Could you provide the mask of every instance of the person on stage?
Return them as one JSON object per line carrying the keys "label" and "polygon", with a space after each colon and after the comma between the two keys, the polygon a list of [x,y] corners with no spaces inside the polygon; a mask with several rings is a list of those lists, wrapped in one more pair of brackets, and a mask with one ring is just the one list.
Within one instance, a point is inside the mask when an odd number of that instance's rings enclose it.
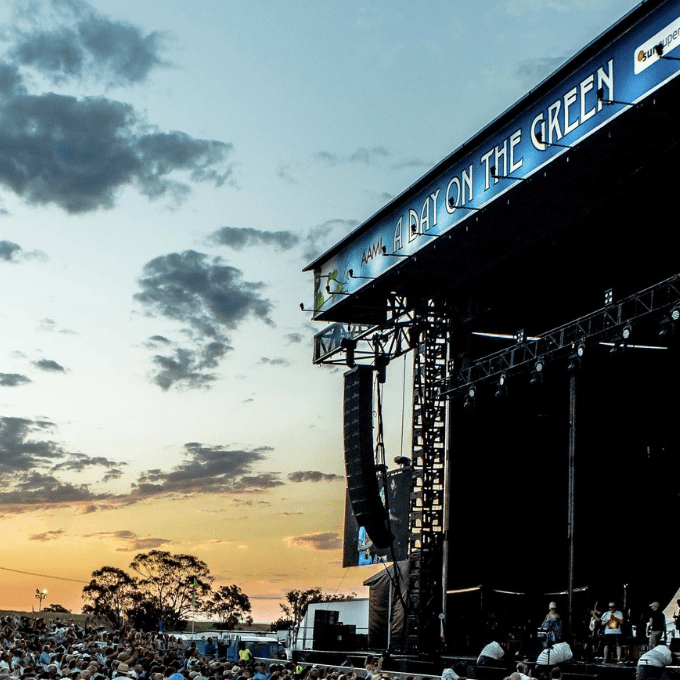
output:
{"label": "person on stage", "polygon": [[549,648],[554,644],[561,641],[562,637],[562,623],[560,615],[557,612],[557,603],[552,601],[549,605],[549,610],[542,624],[541,629],[543,636],[543,644],[544,648]]}
{"label": "person on stage", "polygon": [[660,610],[660,606],[658,602],[653,602],[650,606],[652,611],[647,626],[649,638],[649,644],[650,648],[656,647],[660,642],[662,638],[665,639],[666,625],[666,619],[664,613]]}
{"label": "person on stage", "polygon": [[621,626],[624,621],[624,616],[616,607],[616,602],[609,602],[608,611],[602,615],[601,620],[604,627],[604,662],[608,664],[609,654],[609,648],[611,644],[615,644],[617,652],[617,661],[621,663],[621,645],[620,641],[621,635]]}

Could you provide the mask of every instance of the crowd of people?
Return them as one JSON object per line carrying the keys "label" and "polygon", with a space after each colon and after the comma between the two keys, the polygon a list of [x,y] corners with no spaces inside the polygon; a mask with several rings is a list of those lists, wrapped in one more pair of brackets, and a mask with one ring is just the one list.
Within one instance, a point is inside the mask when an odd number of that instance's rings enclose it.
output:
{"label": "crowd of people", "polygon": [[344,673],[323,668],[301,668],[292,663],[271,663],[268,668],[256,662],[246,649],[236,664],[220,658],[216,644],[207,647],[202,655],[195,645],[186,647],[182,641],[172,636],[141,632],[128,627],[116,632],[110,632],[105,627],[84,626],[58,619],[50,622],[42,618],[8,616],[0,620],[0,680],[111,680],[115,678],[128,678],[136,680],[299,680],[304,673],[311,680],[358,680],[355,673]]}

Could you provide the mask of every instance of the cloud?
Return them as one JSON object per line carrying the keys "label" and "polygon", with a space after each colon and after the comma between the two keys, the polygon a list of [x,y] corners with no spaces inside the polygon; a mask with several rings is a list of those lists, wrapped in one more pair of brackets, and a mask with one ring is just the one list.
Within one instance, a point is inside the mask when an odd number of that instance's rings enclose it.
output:
{"label": "cloud", "polygon": [[44,252],[37,250],[28,252],[23,250],[18,244],[3,239],[0,243],[0,262],[18,263],[19,262],[34,259],[44,261],[48,258]]}
{"label": "cloud", "polygon": [[254,473],[254,467],[265,459],[271,448],[263,446],[248,450],[232,449],[222,446],[207,446],[194,442],[184,445],[184,453],[186,460],[167,471],[156,469],[148,470],[139,477],[132,491],[132,498],[153,496],[178,493],[186,494],[195,493],[228,493],[261,492],[283,485],[277,473]]}
{"label": "cloud", "polygon": [[56,540],[65,534],[65,530],[59,529],[45,532],[38,534],[31,534],[27,537],[30,540],[45,542],[52,540]]}
{"label": "cloud", "polygon": [[289,542],[291,546],[308,550],[337,550],[342,548],[342,538],[335,532],[309,534],[290,538]]}
{"label": "cloud", "polygon": [[15,387],[32,382],[27,376],[19,374],[0,373],[0,387]]}
{"label": "cloud", "polygon": [[81,454],[68,451],[63,444],[49,438],[55,428],[54,423],[44,419],[31,419],[12,417],[0,417],[0,497],[0,505],[6,513],[65,504],[91,504],[97,501],[107,501],[111,499],[110,494],[92,492],[87,484],[78,485],[60,479],[55,473],[62,471],[80,470],[89,467],[102,467],[114,470],[114,463],[105,458],[90,458]]}
{"label": "cloud", "polygon": [[249,228],[223,227],[212,233],[208,238],[208,241],[215,244],[226,246],[238,251],[242,250],[244,247],[262,245],[267,246],[271,245],[280,250],[289,250],[297,245],[300,239],[298,235],[289,231],[280,231],[272,232]]}
{"label": "cloud", "polygon": [[113,461],[102,456],[94,457],[89,457],[80,453],[69,453],[69,459],[53,466],[49,471],[52,473],[60,471],[81,472],[87,469],[95,467],[101,467],[108,470],[103,481],[107,479],[115,479],[123,475],[118,466],[124,466],[128,463]]}
{"label": "cloud", "polygon": [[54,0],[42,3],[33,2],[25,15],[19,15],[15,33],[15,43],[9,51],[9,57],[19,65],[32,68],[56,83],[71,79],[94,78],[109,85],[121,85],[143,82],[153,68],[165,64],[160,55],[163,35],[157,32],[145,34],[137,27],[121,21],[113,21],[80,0]]}
{"label": "cloud", "polygon": [[262,357],[258,362],[260,365],[281,366],[290,366],[291,362],[284,358],[277,358],[271,359],[266,357]]}
{"label": "cloud", "polygon": [[521,61],[515,68],[514,75],[524,88],[529,89],[534,87],[566,61],[568,55],[562,57],[542,58],[537,58]]}
{"label": "cloud", "polygon": [[313,158],[318,161],[330,166],[336,166],[342,164],[355,164],[372,165],[377,161],[391,156],[390,152],[385,147],[376,147],[369,149],[363,148],[359,148],[350,154],[346,155],[341,155],[326,151],[320,151],[314,154]]}
{"label": "cloud", "polygon": [[102,539],[108,542],[113,541],[120,541],[125,545],[115,549],[119,552],[130,552],[148,550],[157,548],[170,542],[170,539],[151,537],[141,538],[134,532],[127,530],[118,530],[120,531],[102,532],[81,535],[84,539]]}
{"label": "cloud", "polygon": [[305,482],[336,481],[345,479],[342,476],[330,473],[328,474],[317,471],[296,471],[298,472],[289,473],[288,476],[289,481],[296,483]]}
{"label": "cloud", "polygon": [[311,228],[305,238],[305,245],[303,256],[307,261],[315,260],[322,252],[355,229],[359,224],[357,220],[349,219],[332,219],[324,222]]}
{"label": "cloud", "polygon": [[37,368],[43,371],[50,372],[61,372],[65,373],[66,369],[55,361],[46,359],[42,359],[37,361],[33,361],[32,364]]}
{"label": "cloud", "polygon": [[70,335],[74,335],[78,333],[69,329],[63,328],[57,328],[57,323],[53,319],[49,318],[45,318],[40,321],[40,324],[37,330],[48,332],[57,332],[61,334]]}
{"label": "cloud", "polygon": [[286,344],[297,344],[302,342],[304,338],[303,334],[295,332],[294,333],[290,333],[283,335],[287,342]]}
{"label": "cloud", "polygon": [[[273,306],[270,300],[259,294],[265,284],[243,281],[241,271],[227,264],[219,257],[210,260],[207,255],[190,250],[157,257],[144,266],[143,275],[138,282],[142,292],[133,295],[150,316],[160,316],[186,324],[184,335],[192,342],[192,346],[176,347],[171,354],[156,354],[153,359],[156,371],[151,380],[165,390],[173,386],[192,388],[207,387],[217,376],[205,370],[217,367],[224,355],[232,349],[229,333],[251,316],[273,326],[270,314]],[[164,336],[155,336],[156,342],[166,344]]]}

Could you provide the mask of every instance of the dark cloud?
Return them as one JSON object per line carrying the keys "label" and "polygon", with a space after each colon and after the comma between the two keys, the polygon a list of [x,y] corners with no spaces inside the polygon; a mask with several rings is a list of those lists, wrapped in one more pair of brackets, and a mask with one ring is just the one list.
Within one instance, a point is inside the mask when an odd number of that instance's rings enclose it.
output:
{"label": "dark cloud", "polygon": [[32,204],[55,204],[70,213],[80,213],[113,206],[118,192],[125,186],[133,185],[144,195],[152,199],[167,196],[181,199],[189,190],[188,186],[173,178],[176,173],[188,174],[190,181],[210,181],[219,187],[231,174],[230,168],[218,170],[231,150],[231,145],[215,141],[194,139],[181,132],[163,133],[145,127],[130,106],[101,97],[78,98],[52,93],[40,95],[18,95],[0,102],[0,112],[3,122],[0,132],[0,183]]}
{"label": "dark cloud", "polygon": [[165,390],[173,386],[193,388],[208,386],[217,377],[205,369],[215,368],[226,353],[232,349],[228,333],[251,316],[273,325],[270,315],[272,302],[259,294],[265,284],[243,281],[240,270],[228,265],[219,257],[210,260],[207,255],[193,251],[159,256],[145,265],[143,276],[138,282],[142,291],[134,296],[151,316],[161,316],[188,325],[185,334],[192,342],[192,347],[176,347],[170,355],[156,354],[152,360],[157,369],[151,380]]}
{"label": "dark cloud", "polygon": [[0,243],[0,262],[5,262],[16,263],[27,260],[36,259],[44,261],[48,258],[44,252],[37,250],[28,252],[23,250],[18,244],[9,241],[3,240]]}
{"label": "dark cloud", "polygon": [[132,490],[132,498],[139,496],[145,497],[173,493],[231,493],[256,492],[270,489],[284,484],[275,473],[253,474],[255,465],[265,460],[266,454],[273,449],[265,446],[249,450],[232,449],[222,446],[212,447],[193,442],[185,445],[184,449],[185,460],[168,472],[158,469],[148,470],[140,476]]}
{"label": "dark cloud", "polygon": [[[159,386],[165,391],[173,387],[192,389],[207,388],[218,378],[214,373],[205,372],[206,367],[213,367],[217,365],[214,352],[207,351],[207,348],[201,348],[197,351],[191,349],[177,347],[172,355],[156,355],[151,359],[156,368],[156,372],[151,376],[151,381]],[[220,342],[223,349],[222,356],[230,347]]]}
{"label": "dark cloud", "polygon": [[66,372],[66,369],[55,361],[46,359],[42,359],[37,361],[31,362],[35,367],[43,371],[50,372]]}
{"label": "dark cloud", "polygon": [[94,494],[86,484],[77,485],[60,479],[54,473],[83,469],[87,467],[102,467],[112,471],[114,463],[103,457],[93,458],[69,451],[60,443],[49,438],[56,426],[48,420],[34,420],[12,417],[0,417],[0,506],[5,511],[31,510],[37,507],[50,507],[61,504],[91,504],[96,501],[105,501],[112,497],[108,494]]}
{"label": "dark cloud", "polygon": [[5,387],[14,387],[26,384],[32,382],[27,376],[19,374],[0,373],[0,386]]}
{"label": "dark cloud", "polygon": [[65,457],[69,454],[60,444],[51,440],[45,440],[44,436],[52,431],[54,424],[45,420],[32,420],[14,417],[0,417],[0,475],[9,472],[26,471],[48,465],[51,467],[55,461]]}
{"label": "dark cloud", "polygon": [[374,164],[377,160],[381,160],[390,156],[390,152],[383,147],[375,147],[371,149],[359,148],[350,154],[342,155],[326,151],[322,151],[318,152],[313,156],[316,160],[331,166],[343,164],[362,164],[367,165]]}
{"label": "dark cloud", "polygon": [[310,229],[305,238],[305,245],[303,256],[307,262],[313,260],[324,252],[329,247],[348,234],[356,228],[359,224],[357,220],[349,219],[330,219]]}
{"label": "dark cloud", "polygon": [[289,481],[296,483],[305,482],[336,481],[345,479],[342,476],[330,473],[328,474],[317,471],[299,471],[288,474]]}
{"label": "dark cloud", "polygon": [[310,550],[337,550],[342,548],[342,538],[335,532],[324,532],[293,537],[289,540],[292,546]]}
{"label": "dark cloud", "polygon": [[245,247],[261,245],[268,246],[274,246],[280,250],[288,250],[294,247],[298,244],[300,239],[298,235],[289,231],[280,231],[272,232],[249,228],[223,227],[211,234],[208,238],[209,242],[220,245],[223,245],[239,251]]}
{"label": "dark cloud", "polygon": [[33,68],[56,83],[73,78],[94,78],[108,85],[120,85],[143,82],[152,69],[164,63],[160,56],[163,36],[157,32],[145,34],[137,27],[122,21],[114,21],[99,13],[86,3],[78,0],[53,0],[49,2],[33,2],[24,15],[19,15],[15,33],[15,43],[9,51],[10,58],[21,66]]}
{"label": "dark cloud", "polygon": [[127,463],[114,461],[104,457],[89,457],[83,454],[77,453],[70,453],[68,460],[59,463],[53,466],[49,471],[53,473],[62,470],[73,472],[80,472],[93,467],[101,467],[108,470],[107,475],[113,473],[115,479],[122,474],[117,467],[127,465]]}

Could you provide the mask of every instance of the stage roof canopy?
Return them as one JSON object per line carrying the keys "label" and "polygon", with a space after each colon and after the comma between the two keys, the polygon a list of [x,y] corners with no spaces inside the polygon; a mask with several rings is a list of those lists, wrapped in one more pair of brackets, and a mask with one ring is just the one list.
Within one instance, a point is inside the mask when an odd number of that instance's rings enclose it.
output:
{"label": "stage roof canopy", "polygon": [[309,265],[315,276],[314,319],[380,325],[386,317],[386,301],[392,292],[412,300],[441,297],[464,318],[487,330],[513,332],[519,328],[543,330],[602,306],[604,291],[612,287],[619,298],[679,272],[674,235],[674,180],[680,125],[677,106],[680,92],[680,0],[646,0],[566,63],[557,71],[340,242]]}

